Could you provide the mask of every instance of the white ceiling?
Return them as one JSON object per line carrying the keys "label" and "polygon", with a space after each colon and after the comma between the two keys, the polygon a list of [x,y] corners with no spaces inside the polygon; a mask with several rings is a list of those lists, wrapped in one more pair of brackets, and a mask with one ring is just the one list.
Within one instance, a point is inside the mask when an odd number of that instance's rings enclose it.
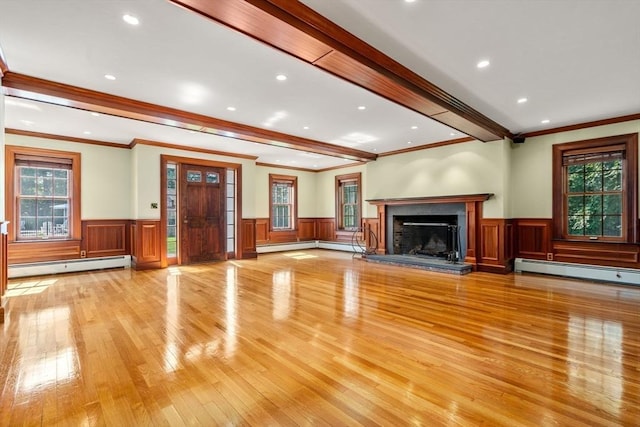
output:
{"label": "white ceiling", "polygon": [[[164,106],[378,154],[463,137],[459,132],[391,102],[241,34],[163,0],[0,0],[0,44],[10,71]],[[640,113],[640,36],[640,0],[420,0],[410,3],[400,0],[302,0],[307,5],[514,133],[527,132],[625,115]],[[257,156],[257,161],[319,170],[347,163],[342,159],[105,115],[93,116],[88,112],[6,96],[5,127],[126,144],[136,138]],[[139,17],[140,25],[133,27],[121,20],[125,12]],[[491,66],[478,70],[475,63],[488,58]],[[275,80],[278,73],[287,75],[287,81]],[[116,81],[105,80],[104,74],[116,75]],[[522,97],[529,99],[525,104],[516,103]]]}

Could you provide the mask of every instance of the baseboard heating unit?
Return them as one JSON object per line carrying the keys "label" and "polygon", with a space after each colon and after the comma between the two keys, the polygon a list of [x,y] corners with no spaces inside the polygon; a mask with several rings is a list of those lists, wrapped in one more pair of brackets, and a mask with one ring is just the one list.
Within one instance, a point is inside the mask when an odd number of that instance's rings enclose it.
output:
{"label": "baseboard heating unit", "polygon": [[74,260],[68,260],[44,262],[8,265],[8,277],[13,278],[75,272],[103,269],[118,268],[127,268],[131,267],[131,255],[118,256],[95,258],[86,258]]}
{"label": "baseboard heating unit", "polygon": [[582,279],[611,282],[623,284],[640,285],[640,270],[636,269],[577,264],[516,258],[514,268],[514,272],[528,272],[562,276]]}

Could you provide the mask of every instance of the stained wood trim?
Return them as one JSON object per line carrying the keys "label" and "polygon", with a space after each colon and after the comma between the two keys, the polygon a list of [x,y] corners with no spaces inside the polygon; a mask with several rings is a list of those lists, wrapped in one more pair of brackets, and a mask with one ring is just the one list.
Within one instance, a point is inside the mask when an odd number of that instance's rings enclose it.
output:
{"label": "stained wood trim", "polygon": [[483,193],[481,194],[460,195],[442,196],[431,196],[421,197],[399,198],[377,199],[370,199],[366,201],[374,205],[402,205],[428,203],[456,203],[479,202],[487,201],[494,193]]}
{"label": "stained wood trim", "polygon": [[537,131],[524,133],[519,136],[527,138],[531,138],[539,136],[571,131],[600,126],[625,122],[629,121],[640,120],[640,113],[634,114],[587,122],[548,129]]}
{"label": "stained wood trim", "polygon": [[313,169],[300,167],[296,167],[277,164],[273,164],[261,162],[255,162],[256,166],[260,166],[265,167],[281,169],[292,170],[308,172],[312,172],[314,173],[319,171],[317,169]]}
{"label": "stained wood trim", "polygon": [[479,226],[480,232],[480,260],[478,263],[478,270],[482,271],[498,273],[510,273],[513,269],[514,254],[513,245],[513,221],[510,219],[494,218],[481,218]]}
{"label": "stained wood trim", "polygon": [[341,184],[345,182],[355,181],[357,186],[357,220],[356,224],[361,224],[362,212],[362,198],[363,194],[362,183],[362,172],[356,172],[354,173],[344,174],[335,176],[335,187],[334,191],[335,199],[335,216],[337,236],[338,240],[340,240],[340,234],[345,231],[343,226],[341,229],[343,220],[341,211],[342,203],[342,199]]}
{"label": "stained wood trim", "polygon": [[127,98],[15,73],[7,72],[3,78],[2,84],[5,95],[91,111],[163,125],[197,131],[274,146],[294,149],[358,161],[369,161],[377,159],[375,154],[318,141],[237,123]]}
{"label": "stained wood trim", "polygon": [[624,243],[590,242],[580,242],[552,241],[555,260],[562,262],[628,268],[640,268],[640,245]]}
{"label": "stained wood trim", "polygon": [[513,136],[510,131],[482,114],[340,27],[302,3],[288,0],[249,0],[242,2],[231,0],[219,0],[214,3],[200,0],[170,0],[173,2],[239,31],[379,95],[483,141],[489,141]]}
{"label": "stained wood trim", "polygon": [[0,323],[4,323],[5,312],[4,308],[5,294],[7,290],[8,284],[8,224],[5,220],[0,223]]}
{"label": "stained wood trim", "polygon": [[72,152],[39,148],[5,145],[5,219],[13,224],[9,229],[9,241],[12,242],[16,240],[17,214],[15,187],[15,166],[16,156],[22,155],[54,158],[71,159],[72,180],[71,219],[69,240],[81,240],[81,154],[77,152]]}
{"label": "stained wood trim", "polygon": [[[552,199],[554,239],[563,239],[565,231],[564,220],[565,216],[564,195],[564,169],[562,164],[563,154],[568,151],[624,144],[626,155],[626,168],[627,174],[625,178],[625,204],[624,209],[626,213],[624,217],[626,228],[624,237],[627,243],[639,243],[638,238],[638,201],[638,134],[634,133],[565,143],[553,145],[552,172],[552,184],[553,188]],[[605,237],[598,241],[606,241]]]}
{"label": "stained wood trim", "polygon": [[118,148],[128,149],[129,146],[125,144],[120,144],[111,142],[87,139],[46,133],[21,130],[17,129],[7,128],[4,133],[23,136],[40,138],[71,142],[80,143]]}
{"label": "stained wood trim", "polygon": [[160,220],[136,220],[134,229],[135,233],[135,252],[132,257],[132,265],[137,270],[143,270],[148,269],[161,268],[161,254],[162,248],[161,241]]}
{"label": "stained wood trim", "polygon": [[5,73],[9,72],[9,68],[3,52],[1,46],[0,47],[0,77],[3,77]]}
{"label": "stained wood trim", "polygon": [[[273,174],[269,174],[268,194],[269,196],[269,224],[270,240],[272,240],[278,235],[287,236],[291,231],[295,233],[297,229],[298,207],[298,200],[299,198],[297,181],[298,177],[296,176]],[[273,184],[277,181],[285,181],[291,184],[293,188],[293,209],[291,221],[293,229],[281,230],[273,230],[273,221],[271,216],[273,211],[273,199],[272,194]]]}
{"label": "stained wood trim", "polygon": [[128,148],[132,148],[139,144],[142,145],[154,146],[158,147],[174,149],[208,154],[225,156],[253,160],[255,160],[259,157],[256,156],[241,154],[227,152],[194,147],[181,146],[181,145],[149,140],[135,138],[128,146]]}
{"label": "stained wood trim", "polygon": [[521,258],[545,260],[553,260],[553,255],[551,243],[552,229],[553,222],[552,219],[524,218],[518,218],[513,220],[515,231],[514,243],[515,245],[515,256]]}
{"label": "stained wood trim", "polygon": [[436,148],[451,145],[475,141],[475,139],[470,137],[460,138],[451,140],[441,141],[412,147],[378,154],[378,157],[383,157],[400,154]]}

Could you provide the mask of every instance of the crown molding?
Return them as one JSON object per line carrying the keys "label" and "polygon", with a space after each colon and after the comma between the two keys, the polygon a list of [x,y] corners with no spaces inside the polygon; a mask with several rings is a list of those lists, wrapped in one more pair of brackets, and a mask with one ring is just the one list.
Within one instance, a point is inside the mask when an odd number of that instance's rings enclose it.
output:
{"label": "crown molding", "polygon": [[258,156],[254,156],[214,150],[195,147],[181,146],[181,145],[156,141],[135,138],[127,147],[131,149],[137,145],[144,145],[160,147],[192,152],[196,152],[237,158],[253,160],[257,160]]}
{"label": "crown molding", "polygon": [[120,144],[112,142],[96,140],[59,135],[39,132],[28,131],[10,128],[6,128],[4,133],[9,134],[32,137],[63,141],[95,145],[127,149],[130,147],[126,144]]}
{"label": "crown molding", "polygon": [[537,131],[524,133],[520,135],[521,137],[528,138],[545,135],[576,130],[599,126],[612,124],[636,120],[640,120],[640,112],[635,114],[621,116],[605,119],[587,122],[559,127]]}

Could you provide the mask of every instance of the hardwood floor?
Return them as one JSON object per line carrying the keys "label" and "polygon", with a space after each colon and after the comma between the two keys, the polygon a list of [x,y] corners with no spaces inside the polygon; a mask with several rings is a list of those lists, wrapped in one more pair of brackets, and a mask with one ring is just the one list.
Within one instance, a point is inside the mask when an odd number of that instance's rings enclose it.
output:
{"label": "hardwood floor", "polygon": [[612,285],[530,275],[496,275],[479,273],[457,276],[367,263],[342,253],[314,250],[295,253],[260,255],[258,260],[234,261],[147,271],[121,270],[10,280],[5,323],[0,334],[0,425],[136,426],[141,425],[425,425],[587,426],[638,425],[640,415],[640,287]]}

